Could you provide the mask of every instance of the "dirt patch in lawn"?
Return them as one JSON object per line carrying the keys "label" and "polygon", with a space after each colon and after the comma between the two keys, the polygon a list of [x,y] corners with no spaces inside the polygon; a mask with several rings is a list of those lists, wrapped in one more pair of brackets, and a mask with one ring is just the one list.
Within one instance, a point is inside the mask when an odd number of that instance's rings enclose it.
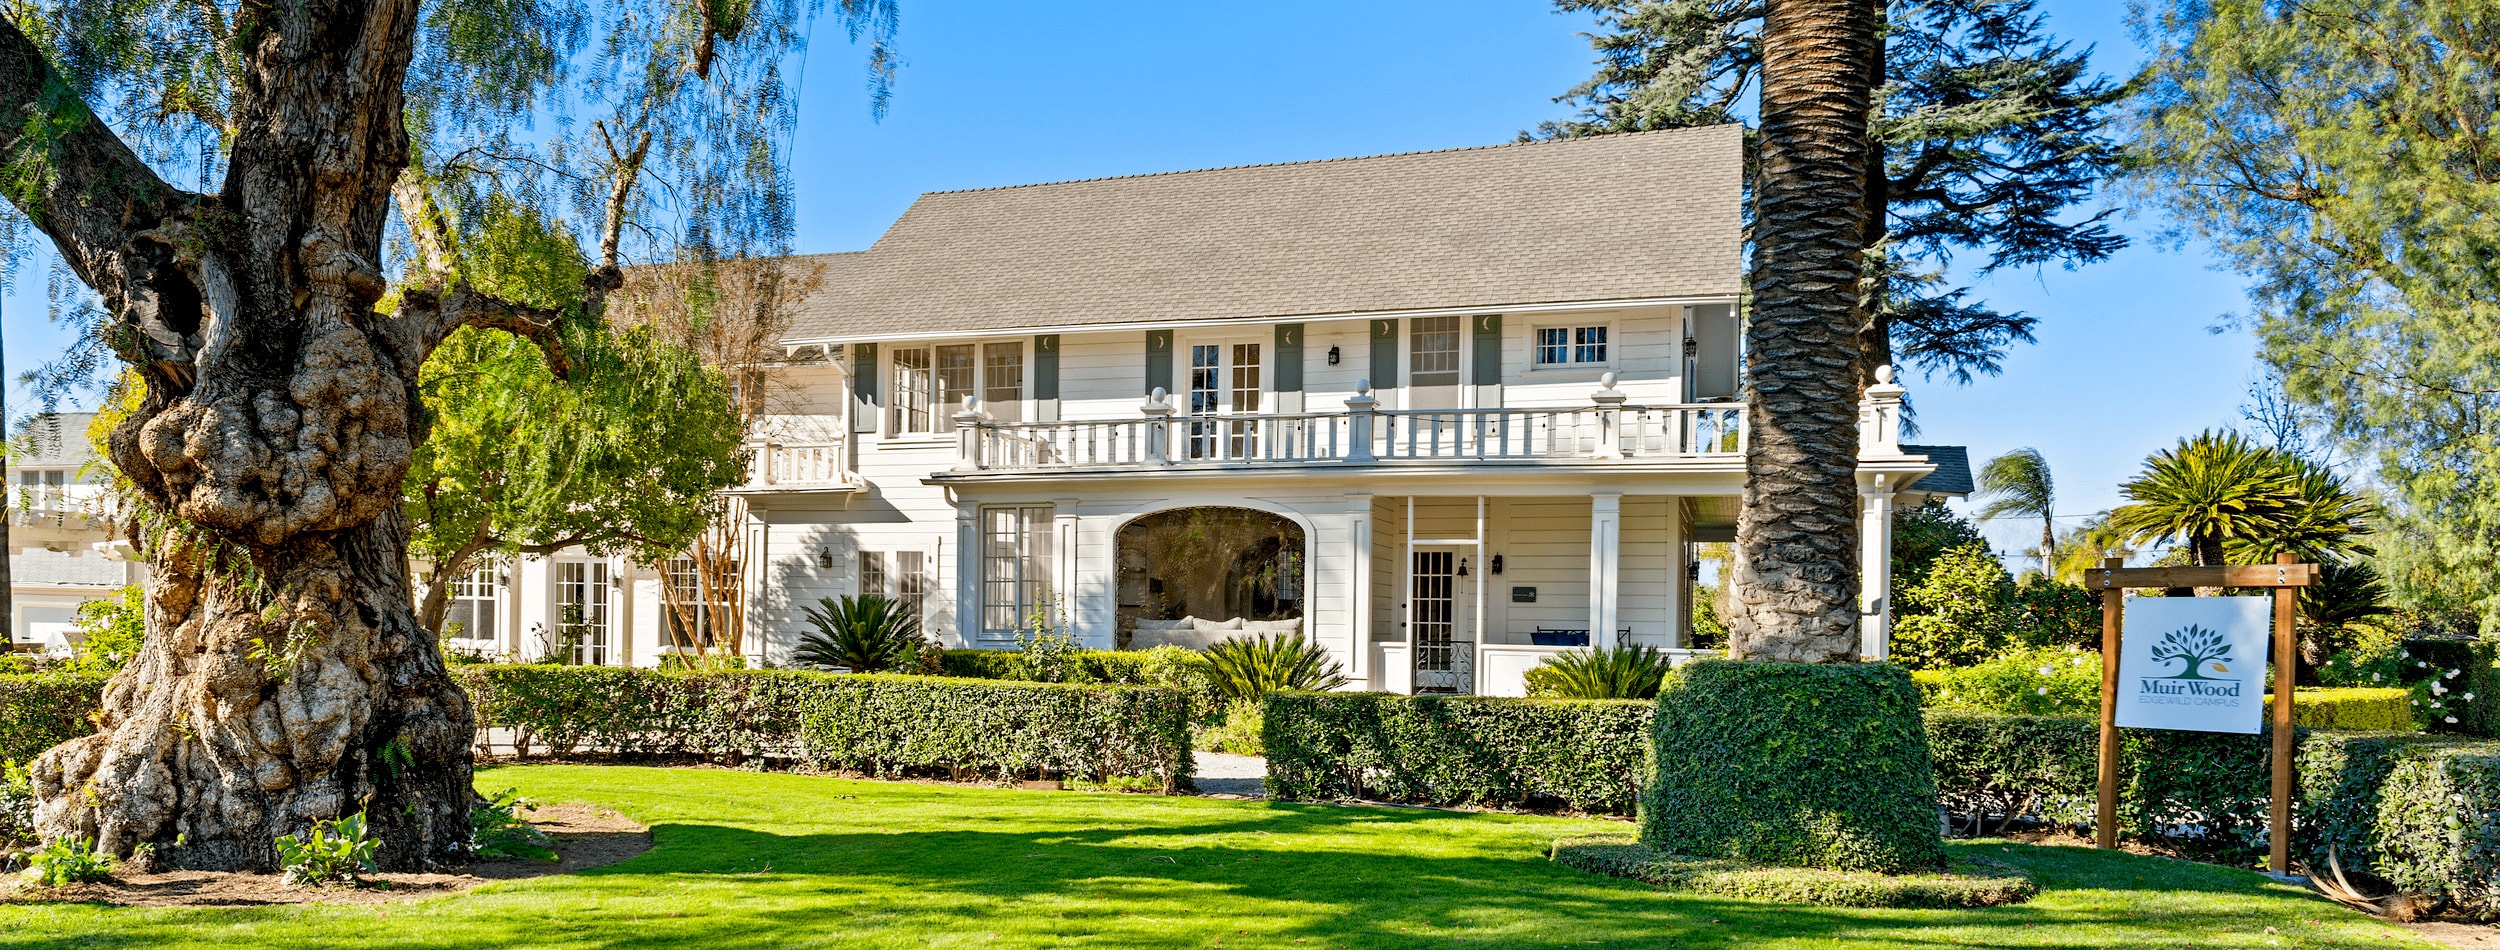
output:
{"label": "dirt patch in lawn", "polygon": [[363,886],[289,887],[275,874],[186,871],[147,873],[117,873],[112,881],[48,889],[0,890],[0,903],[81,902],[128,906],[246,906],[319,903],[374,904],[459,893],[490,882],[571,873],[621,862],[647,851],[653,845],[649,829],[611,810],[570,803],[542,806],[527,813],[529,822],[550,837],[561,860],[554,862],[513,859],[482,860],[468,873],[384,873],[368,875]]}

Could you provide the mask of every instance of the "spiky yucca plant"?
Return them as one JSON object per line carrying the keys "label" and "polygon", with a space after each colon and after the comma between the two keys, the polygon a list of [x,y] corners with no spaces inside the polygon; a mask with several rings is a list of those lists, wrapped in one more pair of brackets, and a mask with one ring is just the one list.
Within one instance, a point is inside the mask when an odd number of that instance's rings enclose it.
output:
{"label": "spiky yucca plant", "polygon": [[1576,699],[1654,699],[1671,671],[1671,661],[1665,653],[1649,646],[1625,645],[1602,649],[1575,650],[1557,654],[1525,674],[1527,690],[1530,696]]}
{"label": "spiky yucca plant", "polygon": [[1340,665],[1322,648],[1299,633],[1226,639],[1202,651],[1213,668],[1215,683],[1226,699],[1238,702],[1259,702],[1272,692],[1285,689],[1317,691],[1334,690],[1347,682]]}
{"label": "spiky yucca plant", "polygon": [[793,655],[798,662],[828,667],[843,667],[863,673],[914,669],[918,655],[927,645],[920,632],[919,622],[894,599],[876,595],[821,598],[818,606],[803,608],[808,622],[814,629],[802,638]]}

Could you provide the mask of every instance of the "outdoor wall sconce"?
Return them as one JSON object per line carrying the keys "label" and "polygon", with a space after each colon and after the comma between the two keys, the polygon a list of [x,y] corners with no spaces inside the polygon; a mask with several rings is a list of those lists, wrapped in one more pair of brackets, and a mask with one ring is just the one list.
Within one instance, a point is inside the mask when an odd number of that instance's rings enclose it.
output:
{"label": "outdoor wall sconce", "polygon": [[1469,576],[1469,571],[1466,558],[1463,557],[1459,559],[1456,572],[1456,576],[1461,577],[1465,577]]}
{"label": "outdoor wall sconce", "polygon": [[1682,343],[1682,350],[1683,356],[1689,359],[1698,356],[1698,344],[1697,339],[1687,336]]}
{"label": "outdoor wall sconce", "polygon": [[830,569],[835,565],[831,549],[827,547],[820,547],[817,557],[817,566],[822,569]]}
{"label": "outdoor wall sconce", "polygon": [[1328,350],[1327,357],[1327,364],[1332,366],[1339,365],[1341,358],[1341,352],[1340,347],[1333,346]]}
{"label": "outdoor wall sconce", "polygon": [[1490,570],[1493,575],[1502,575],[1504,567],[1503,555],[1497,553],[1491,556],[1490,565]]}

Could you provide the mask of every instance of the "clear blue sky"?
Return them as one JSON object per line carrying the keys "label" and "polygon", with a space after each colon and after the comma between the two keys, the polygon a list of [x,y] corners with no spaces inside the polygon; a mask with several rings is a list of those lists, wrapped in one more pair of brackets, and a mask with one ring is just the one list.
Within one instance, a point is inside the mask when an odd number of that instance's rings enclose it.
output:
{"label": "clear blue sky", "polygon": [[[1263,4],[1114,1],[1078,5],[962,0],[902,0],[902,67],[887,118],[869,120],[860,55],[833,24],[819,24],[807,63],[795,152],[800,252],[863,249],[923,191],[1499,143],[1565,110],[1549,100],[1591,71],[1585,19],[1560,15],[1536,0],[1272,0]],[[2234,422],[2253,368],[2247,334],[2206,329],[2243,304],[2239,279],[2210,270],[2200,248],[2175,253],[2141,242],[2112,261],[2081,271],[1999,273],[1978,286],[1985,299],[2040,316],[2039,343],[2015,350],[2003,376],[1963,386],[1907,379],[1929,442],[1967,444],[1977,460],[2026,444],[2046,453],[2060,480],[2066,513],[2105,509],[2147,453],[2197,429]],[[2131,71],[2140,57],[2120,22],[2120,4],[2100,0],[2048,0],[2053,30],[2098,48],[2095,63],[2114,76]],[[5,318],[10,379],[59,346],[58,332],[41,318],[40,279],[20,282]],[[1990,532],[2002,546],[2022,545],[2037,527],[2003,524]],[[2138,219],[2127,230],[2149,235],[2161,221]]]}

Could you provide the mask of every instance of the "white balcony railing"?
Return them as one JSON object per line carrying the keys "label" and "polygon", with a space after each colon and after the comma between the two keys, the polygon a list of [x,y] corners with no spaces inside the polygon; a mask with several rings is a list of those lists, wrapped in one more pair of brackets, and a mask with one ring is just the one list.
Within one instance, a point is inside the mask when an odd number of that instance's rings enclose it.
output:
{"label": "white balcony railing", "polygon": [[1139,418],[1035,423],[992,423],[970,402],[956,415],[962,456],[957,472],[1154,467],[1214,463],[1235,465],[1400,464],[1437,461],[1560,462],[1635,460],[1648,462],[1722,464],[1740,461],[1746,448],[1744,406],[1735,403],[1629,406],[1609,375],[1589,406],[1450,410],[1381,410],[1364,385],[1339,413],[1193,415],[1182,413],[1160,390],[1143,405]]}
{"label": "white balcony railing", "polygon": [[838,441],[798,442],[765,441],[749,444],[752,455],[750,487],[819,488],[848,485],[855,480],[850,477],[845,445]]}

